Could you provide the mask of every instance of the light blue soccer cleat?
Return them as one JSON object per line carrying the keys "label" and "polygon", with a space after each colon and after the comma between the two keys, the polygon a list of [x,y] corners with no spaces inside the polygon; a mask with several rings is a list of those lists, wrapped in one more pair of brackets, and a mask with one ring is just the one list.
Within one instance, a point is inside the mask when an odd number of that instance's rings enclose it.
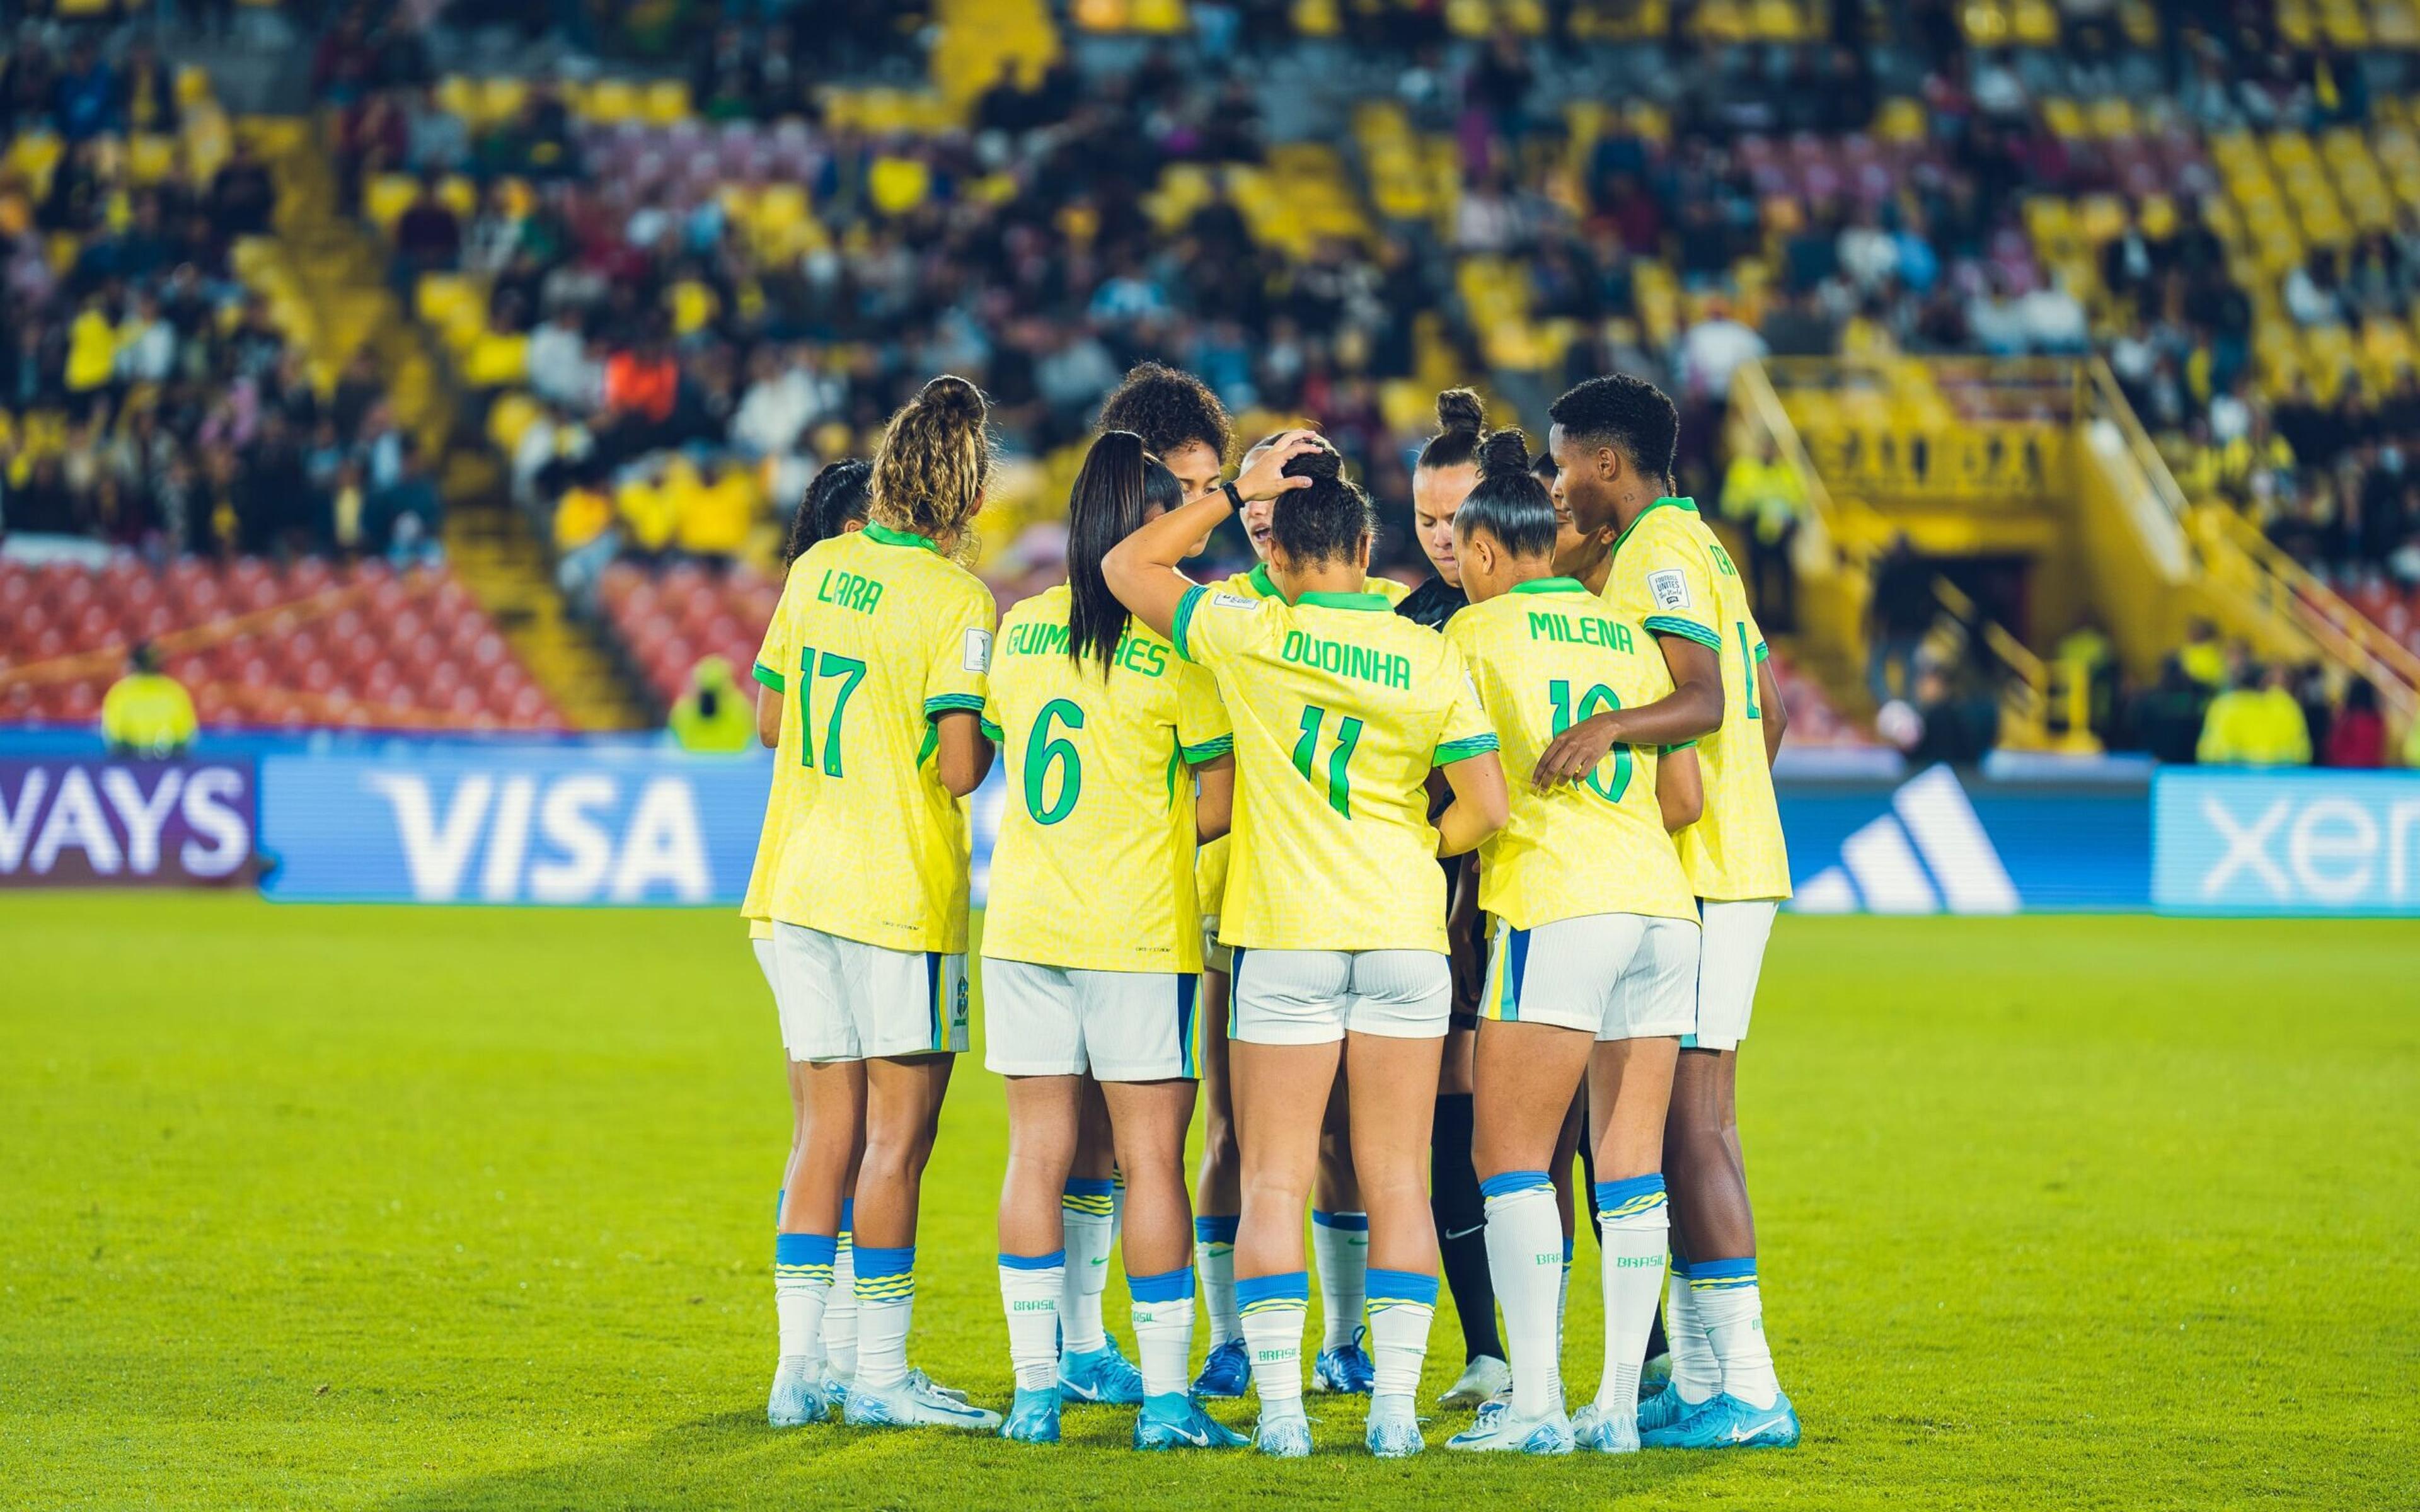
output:
{"label": "light blue soccer cleat", "polygon": [[1365,1424],[1365,1444],[1371,1454],[1377,1458],[1405,1458],[1422,1452],[1426,1446],[1410,1396],[1374,1397]]}
{"label": "light blue soccer cleat", "polygon": [[1368,1330],[1357,1327],[1351,1343],[1321,1350],[1314,1363],[1311,1386],[1314,1391],[1342,1394],[1370,1394],[1374,1383],[1374,1364],[1361,1345]]}
{"label": "light blue soccer cleat", "polygon": [[1482,1354],[1471,1359],[1451,1387],[1438,1398],[1436,1405],[1445,1410],[1473,1410],[1510,1391],[1512,1377],[1508,1363],[1500,1358]]}
{"label": "light blue soccer cleat", "polygon": [[892,1387],[870,1387],[861,1380],[850,1386],[844,1412],[844,1422],[854,1427],[938,1427],[989,1432],[1001,1427],[1001,1414],[961,1402],[939,1392],[928,1383],[907,1379]]}
{"label": "light blue soccer cleat", "polygon": [[1798,1443],[1802,1427],[1787,1396],[1777,1396],[1772,1407],[1760,1410],[1726,1393],[1710,1399],[1674,1424],[1640,1433],[1641,1443],[1648,1447],[1724,1449],[1728,1448],[1791,1447]]}
{"label": "light blue soccer cleat", "polygon": [[1544,1456],[1569,1454],[1574,1449],[1574,1427],[1571,1419],[1559,1411],[1547,1415],[1526,1417],[1515,1414],[1507,1401],[1489,1400],[1481,1405],[1474,1425],[1450,1438],[1445,1445],[1449,1450],[1509,1452]]}
{"label": "light blue soccer cleat", "polygon": [[834,1399],[818,1367],[806,1356],[788,1356],[781,1358],[769,1395],[768,1410],[768,1426],[779,1428],[793,1427],[828,1420]]}
{"label": "light blue soccer cleat", "polygon": [[1192,1383],[1191,1394],[1198,1398],[1222,1399],[1241,1397],[1250,1381],[1249,1352],[1244,1341],[1237,1336],[1217,1346],[1210,1350],[1202,1370]]}
{"label": "light blue soccer cleat", "polygon": [[940,1385],[920,1367],[910,1366],[908,1375],[908,1381],[913,1384],[963,1404],[970,1399],[966,1391]]}
{"label": "light blue soccer cleat", "polygon": [[1063,1402],[1140,1405],[1144,1396],[1140,1372],[1122,1355],[1113,1338],[1095,1350],[1061,1355],[1058,1389]]}
{"label": "light blue soccer cleat", "polygon": [[1186,1394],[1171,1393],[1146,1398],[1134,1425],[1132,1447],[1140,1451],[1164,1451],[1181,1448],[1239,1448],[1250,1442],[1212,1418]]}
{"label": "light blue soccer cleat", "polygon": [[1273,1458],[1308,1458],[1311,1452],[1311,1434],[1307,1417],[1297,1404],[1291,1412],[1272,1416],[1265,1409],[1257,1425],[1252,1443],[1262,1455]]}
{"label": "light blue soccer cleat", "polygon": [[1640,1402],[1636,1414],[1637,1428],[1641,1433],[1669,1428],[1702,1406],[1704,1402],[1689,1402],[1683,1398],[1676,1388],[1668,1385],[1665,1389]]}
{"label": "light blue soccer cleat", "polygon": [[1016,1388],[1011,1410],[999,1431],[1001,1438],[1016,1442],[1034,1443],[1056,1443],[1061,1442],[1061,1400],[1057,1391],[1049,1388],[1032,1389]]}
{"label": "light blue soccer cleat", "polygon": [[1643,1364],[1637,1389],[1639,1400],[1643,1402],[1662,1391],[1669,1382],[1672,1369],[1670,1353],[1667,1352],[1652,1357]]}
{"label": "light blue soccer cleat", "polygon": [[1575,1447],[1599,1453],[1615,1454],[1637,1453],[1641,1446],[1639,1430],[1633,1412],[1626,1411],[1608,1412],[1592,1401],[1573,1418],[1572,1427]]}

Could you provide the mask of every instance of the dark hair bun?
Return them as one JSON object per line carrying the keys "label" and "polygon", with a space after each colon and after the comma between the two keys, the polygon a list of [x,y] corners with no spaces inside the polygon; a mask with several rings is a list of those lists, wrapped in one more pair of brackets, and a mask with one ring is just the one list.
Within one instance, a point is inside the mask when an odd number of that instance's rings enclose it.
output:
{"label": "dark hair bun", "polygon": [[1288,460],[1282,470],[1282,475],[1330,481],[1342,480],[1342,458],[1334,451],[1324,445],[1318,449],[1298,454]]}
{"label": "dark hair bun", "polygon": [[946,374],[932,378],[920,393],[918,402],[946,414],[979,421],[987,413],[986,400],[975,384],[961,377]]}
{"label": "dark hair bun", "polygon": [[1476,392],[1467,388],[1455,388],[1443,391],[1436,395],[1435,409],[1440,434],[1464,433],[1476,436],[1484,428],[1485,417],[1482,401]]}
{"label": "dark hair bun", "polygon": [[1508,476],[1526,473],[1529,465],[1525,435],[1518,427],[1507,427],[1489,434],[1479,445],[1477,459],[1481,477]]}

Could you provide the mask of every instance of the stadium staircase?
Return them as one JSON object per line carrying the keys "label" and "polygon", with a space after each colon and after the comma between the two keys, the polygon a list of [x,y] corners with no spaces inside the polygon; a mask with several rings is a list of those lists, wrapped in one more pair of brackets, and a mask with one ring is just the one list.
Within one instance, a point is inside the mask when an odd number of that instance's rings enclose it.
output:
{"label": "stadium staircase", "polygon": [[586,628],[571,618],[553,584],[546,551],[507,505],[503,460],[482,443],[458,444],[459,407],[446,369],[432,354],[424,327],[405,317],[385,281],[385,255],[356,221],[341,212],[331,161],[314,121],[297,118],[257,118],[245,124],[281,184],[277,238],[246,243],[247,278],[269,287],[287,312],[286,327],[305,341],[323,384],[350,354],[366,345],[384,376],[397,424],[417,437],[423,455],[438,459],[440,486],[447,504],[446,545],[453,568],[503,633],[511,648],[575,729],[638,729],[653,722],[620,669]]}
{"label": "stadium staircase", "polygon": [[[2028,619],[2037,642],[2097,623],[2131,677],[2148,685],[2195,619],[2205,619],[2265,660],[2320,661],[2372,682],[2398,732],[2420,714],[2420,659],[2273,546],[2228,506],[2191,504],[2100,358],[2073,360],[1779,360],[1745,365],[1734,378],[1728,423],[1733,448],[1753,448],[1768,438],[1800,481],[1810,507],[1794,549],[1801,587],[1799,637],[1789,651],[1847,713],[1869,714],[1867,623],[1875,561],[1898,533],[1933,561],[2013,557],[2025,562]],[[2085,681],[1985,614],[1947,578],[1937,582],[1946,633],[1976,640],[2003,676],[2003,746],[2017,749],[2092,750]]]}

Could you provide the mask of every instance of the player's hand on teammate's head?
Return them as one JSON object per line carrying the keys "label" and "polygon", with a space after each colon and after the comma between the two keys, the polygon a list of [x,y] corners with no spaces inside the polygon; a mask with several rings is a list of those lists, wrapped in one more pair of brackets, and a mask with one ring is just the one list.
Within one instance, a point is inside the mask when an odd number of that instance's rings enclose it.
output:
{"label": "player's hand on teammate's head", "polygon": [[1618,742],[1618,717],[1609,710],[1575,724],[1555,737],[1542,752],[1532,775],[1533,787],[1543,794],[1560,784],[1584,780]]}
{"label": "player's hand on teammate's head", "polygon": [[1253,457],[1249,467],[1234,480],[1237,492],[1247,501],[1269,500],[1291,490],[1311,486],[1313,481],[1311,477],[1284,475],[1285,465],[1295,457],[1309,452],[1328,449],[1328,443],[1314,430],[1307,428],[1286,432]]}

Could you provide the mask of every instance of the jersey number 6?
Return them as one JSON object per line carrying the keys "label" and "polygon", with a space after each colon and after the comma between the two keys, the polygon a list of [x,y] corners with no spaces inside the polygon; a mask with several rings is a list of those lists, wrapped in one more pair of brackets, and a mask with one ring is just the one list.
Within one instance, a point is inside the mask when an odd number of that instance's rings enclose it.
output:
{"label": "jersey number 6", "polygon": [[[1084,709],[1071,701],[1061,699],[1048,702],[1037,716],[1026,750],[1022,772],[1025,805],[1031,817],[1045,826],[1060,823],[1075,809],[1080,794],[1081,773],[1079,755],[1073,742],[1050,733],[1054,718],[1070,730],[1081,730],[1085,724]],[[1044,796],[1051,765],[1061,764],[1063,771],[1057,798],[1045,806]]]}

